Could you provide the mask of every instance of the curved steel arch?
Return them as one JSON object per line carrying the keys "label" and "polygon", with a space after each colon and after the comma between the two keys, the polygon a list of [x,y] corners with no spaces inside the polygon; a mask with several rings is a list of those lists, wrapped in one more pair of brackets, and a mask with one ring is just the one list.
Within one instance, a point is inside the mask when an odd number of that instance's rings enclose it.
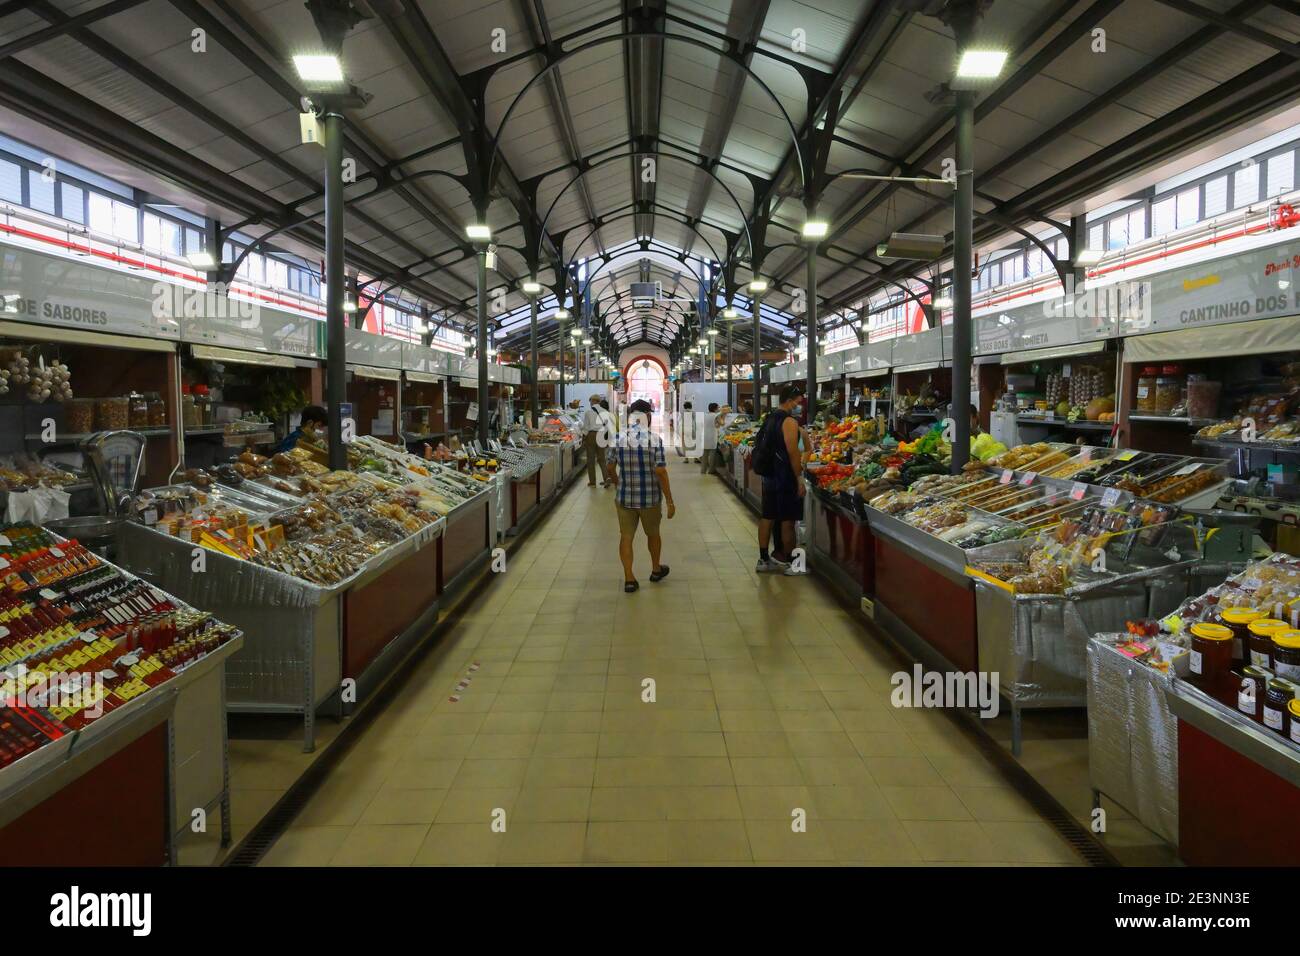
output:
{"label": "curved steel arch", "polygon": [[[601,219],[582,239],[575,247],[574,254],[601,229],[612,223],[632,218],[643,213],[634,211],[628,213]],[[690,229],[706,245],[717,261],[717,253],[712,244],[702,233],[684,217],[681,221],[673,220],[673,221]],[[648,207],[669,215],[683,215],[676,211],[653,200]]]}
{"label": "curved steel arch", "polygon": [[624,44],[635,39],[673,40],[704,49],[735,65],[754,80],[777,108],[790,132],[792,148],[796,156],[801,185],[807,188],[807,171],[803,154],[799,144],[799,134],[789,115],[771,88],[738,56],[728,51],[721,50],[695,37],[651,31],[633,31],[598,38],[578,46],[554,58],[539,72],[526,82],[510,103],[492,140],[484,183],[490,186],[494,182],[502,135],[519,104],[535,84],[562,64],[583,52],[613,42]]}
{"label": "curved steel arch", "polygon": [[614,161],[641,156],[654,156],[681,162],[707,175],[723,188],[736,206],[740,215],[746,239],[753,245],[745,210],[731,189],[713,171],[682,156],[660,151],[634,151],[606,157],[588,165],[582,169],[565,184],[551,202],[541,223],[536,254],[540,255],[541,236],[545,235],[546,226],[555,207],[566,192],[589,173]]}

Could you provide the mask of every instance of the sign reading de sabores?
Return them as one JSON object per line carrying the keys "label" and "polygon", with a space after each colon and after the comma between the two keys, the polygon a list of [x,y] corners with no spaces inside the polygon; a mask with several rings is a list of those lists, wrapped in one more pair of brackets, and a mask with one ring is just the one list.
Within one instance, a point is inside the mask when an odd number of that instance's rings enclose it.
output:
{"label": "sign reading de sabores", "polygon": [[156,315],[150,282],[136,276],[3,244],[0,248],[0,318],[93,331],[156,338],[177,339],[181,336],[178,323],[169,317]]}

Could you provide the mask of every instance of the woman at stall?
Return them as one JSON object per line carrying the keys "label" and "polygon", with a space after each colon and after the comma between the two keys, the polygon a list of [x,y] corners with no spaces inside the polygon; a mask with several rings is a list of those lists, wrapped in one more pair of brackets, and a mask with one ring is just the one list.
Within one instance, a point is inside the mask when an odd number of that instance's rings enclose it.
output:
{"label": "woman at stall", "polygon": [[298,427],[292,430],[275,448],[276,453],[286,452],[295,448],[299,439],[304,438],[314,441],[325,442],[328,425],[328,413],[324,407],[316,405],[309,405],[302,410]]}

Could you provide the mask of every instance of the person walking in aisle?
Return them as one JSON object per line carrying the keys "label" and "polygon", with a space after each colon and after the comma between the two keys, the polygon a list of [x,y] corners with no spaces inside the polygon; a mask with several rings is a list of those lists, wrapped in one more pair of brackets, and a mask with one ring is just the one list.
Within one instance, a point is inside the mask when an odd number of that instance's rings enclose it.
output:
{"label": "person walking in aisle", "polygon": [[645,530],[652,565],[651,582],[659,582],[669,574],[669,566],[660,562],[662,545],[660,530],[663,502],[667,503],[667,518],[672,519],[676,512],[668,476],[663,441],[651,431],[652,413],[650,403],[639,399],[629,407],[627,426],[615,436],[606,456],[608,480],[616,485],[616,508],[620,531],[619,554],[624,573],[624,592],[636,592],[640,586],[633,572],[633,543],[638,524]]}
{"label": "person walking in aisle", "polygon": [[708,405],[708,412],[702,416],[699,429],[701,450],[701,474],[708,475],[714,472],[717,453],[718,429],[718,415],[719,407],[718,403],[714,402]]}
{"label": "person walking in aisle", "polygon": [[592,393],[589,407],[583,411],[582,422],[584,448],[587,458],[588,487],[596,486],[596,478],[603,452],[599,438],[603,422],[600,414],[599,397]]}
{"label": "person walking in aisle", "polygon": [[[611,410],[608,401],[602,398],[598,404],[597,410],[601,423],[597,444],[603,461],[605,453],[611,446],[619,431],[618,420]],[[612,483],[608,479],[606,471],[602,467],[601,478],[601,488],[612,487]]]}
{"label": "person walking in aisle", "polygon": [[781,543],[793,553],[795,540],[795,523],[802,518],[806,488],[802,470],[803,463],[800,448],[801,429],[798,420],[798,413],[804,399],[802,386],[792,383],[785,386],[780,393],[780,406],[767,415],[756,443],[756,457],[759,444],[772,461],[767,475],[763,477],[762,509],[758,529],[759,556],[755,571],[762,573],[781,571],[788,575],[802,573],[793,569],[791,563],[792,553],[779,557],[768,553],[774,523],[779,523]]}

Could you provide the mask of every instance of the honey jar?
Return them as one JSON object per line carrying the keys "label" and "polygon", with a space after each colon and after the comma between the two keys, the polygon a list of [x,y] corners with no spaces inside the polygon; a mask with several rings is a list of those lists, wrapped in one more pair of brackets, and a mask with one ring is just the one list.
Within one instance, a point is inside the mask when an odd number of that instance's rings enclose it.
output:
{"label": "honey jar", "polygon": [[1300,630],[1289,629],[1272,634],[1272,669],[1275,675],[1291,681],[1300,681]]}
{"label": "honey jar", "polygon": [[1247,664],[1241,671],[1241,681],[1239,686],[1237,707],[1239,712],[1262,724],[1262,709],[1265,697],[1267,683],[1270,678],[1269,673],[1263,668]]}
{"label": "honey jar", "polygon": [[1289,736],[1293,743],[1300,744],[1300,699],[1293,699],[1287,704],[1289,723]]}
{"label": "honey jar", "polygon": [[1289,733],[1289,708],[1295,697],[1295,687],[1286,681],[1274,678],[1268,681],[1262,711],[1262,723],[1267,727],[1285,736]]}
{"label": "honey jar", "polygon": [[1249,624],[1246,639],[1245,663],[1272,671],[1273,667],[1272,637],[1277,633],[1291,629],[1287,623],[1277,619],[1261,617]]}
{"label": "honey jar", "polygon": [[1249,626],[1254,622],[1264,618],[1264,612],[1252,608],[1242,607],[1229,607],[1221,610],[1219,614],[1220,621],[1232,631],[1232,657],[1234,664],[1242,662],[1246,659],[1246,645],[1249,634]]}
{"label": "honey jar", "polygon": [[1233,632],[1228,626],[1207,622],[1199,622],[1191,626],[1190,672],[1189,681],[1208,695],[1230,706],[1236,706],[1237,683],[1231,673]]}

